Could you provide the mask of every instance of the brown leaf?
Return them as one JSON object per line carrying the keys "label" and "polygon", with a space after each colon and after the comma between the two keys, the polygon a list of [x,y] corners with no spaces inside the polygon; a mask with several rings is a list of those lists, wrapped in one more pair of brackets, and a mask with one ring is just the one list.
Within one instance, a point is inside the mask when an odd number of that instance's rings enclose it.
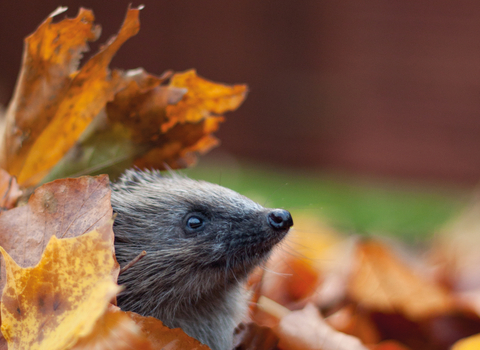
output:
{"label": "brown leaf", "polygon": [[384,341],[379,343],[375,346],[370,349],[374,350],[409,350],[411,349],[402,344],[398,342],[390,340],[386,341]]}
{"label": "brown leaf", "polygon": [[246,85],[229,86],[211,82],[197,76],[194,70],[183,73],[174,74],[168,86],[160,86],[162,80],[141,71],[137,74],[132,76],[127,88],[117,93],[114,100],[107,105],[107,114],[110,121],[116,123],[113,128],[121,124],[126,130],[119,133],[129,136],[137,152],[135,165],[142,168],[165,169],[165,164],[174,169],[192,165],[195,161],[194,153],[205,153],[218,144],[217,139],[210,135],[217,130],[224,118],[212,116],[212,112],[217,114],[236,109],[244,99],[246,94]]}
{"label": "brown leaf", "polygon": [[9,209],[14,207],[18,199],[22,194],[22,192],[19,187],[15,178],[11,176],[4,170],[0,168],[0,210]]}
{"label": "brown leaf", "polygon": [[417,274],[397,257],[393,253],[390,249],[378,242],[372,241],[358,244],[354,259],[354,263],[348,287],[348,292],[351,298],[365,308],[386,313],[401,313],[411,320],[415,320],[449,312],[453,310],[453,300],[446,290],[424,277]]}
{"label": "brown leaf", "polygon": [[167,119],[165,109],[168,104],[174,104],[179,102],[187,90],[178,88],[159,85],[164,81],[164,78],[151,75],[142,70],[135,70],[134,73],[127,74],[126,78],[129,82],[126,88],[117,93],[113,101],[107,104],[106,109],[108,120],[113,123],[119,123],[127,129],[131,136],[132,142],[136,144],[142,144],[156,141],[160,137],[162,124],[166,123]]}
{"label": "brown leaf", "polygon": [[210,348],[206,345],[202,344],[197,340],[188,336],[184,331],[179,328],[171,329],[163,325],[161,321],[152,317],[145,317],[132,312],[126,312],[129,316],[136,324],[140,326],[142,333],[151,341],[154,350],[160,350],[164,349],[173,350],[209,350]]}
{"label": "brown leaf", "polygon": [[282,318],[276,332],[280,339],[279,346],[282,350],[368,350],[358,339],[334,330],[323,320],[318,310],[313,304],[309,303],[301,310],[291,312]]}
{"label": "brown leaf", "polygon": [[354,305],[350,304],[342,308],[333,314],[328,316],[325,320],[332,327],[339,331],[356,337],[365,344],[374,344],[380,341],[380,335],[375,325],[371,320],[368,313]]}
{"label": "brown leaf", "polygon": [[189,123],[175,125],[173,128],[168,130],[158,142],[157,146],[135,161],[135,165],[141,168],[145,168],[166,169],[165,165],[173,169],[184,168],[194,164],[196,160],[194,152],[205,153],[218,144],[218,140],[210,134],[217,130],[223,119],[222,117],[210,117],[206,119],[195,124]]}
{"label": "brown leaf", "polygon": [[[85,129],[105,105],[125,84],[119,71],[109,72],[108,66],[115,53],[126,40],[139,31],[138,9],[129,9],[119,34],[110,41],[77,72],[79,54],[85,50],[85,40],[94,40],[99,35],[96,27],[92,29],[93,14],[87,10],[81,9],[76,19],[62,21],[52,26],[50,17],[27,40],[27,48],[17,89],[7,112],[7,122],[5,139],[3,143],[3,166],[11,173],[18,176],[19,183],[26,187],[38,183],[75,143]],[[33,111],[26,116],[21,115],[24,110]],[[33,89],[30,99],[22,100]],[[55,77],[51,82],[52,86],[48,85],[50,75]],[[69,43],[70,36],[77,38]],[[36,72],[31,77],[28,72]],[[46,90],[42,90],[46,83]]]}
{"label": "brown leaf", "polygon": [[22,268],[1,248],[7,271],[7,283],[2,296],[1,310],[2,314],[2,332],[9,345],[8,349],[65,349],[74,344],[79,337],[83,337],[91,332],[97,320],[105,311],[111,298],[119,291],[119,287],[114,283],[111,272],[116,263],[111,253],[111,246],[105,237],[110,235],[113,220],[98,229],[79,237],[60,240],[52,236],[39,263],[34,268]]}
{"label": "brown leaf", "polygon": [[[128,82],[126,88],[117,93],[113,101],[107,104],[105,115],[101,114],[96,118],[93,127],[67,155],[47,177],[49,179],[68,176],[76,176],[100,171],[109,173],[114,179],[120,174],[122,169],[134,165],[143,168],[165,169],[167,167],[175,169],[184,168],[196,162],[196,154],[204,154],[219,143],[213,135],[222,121],[224,117],[214,116],[205,107],[193,105],[193,100],[189,99],[190,87],[193,94],[198,93],[199,87],[192,82],[188,88],[160,85],[172,74],[168,72],[158,77],[146,73],[141,69],[126,72],[124,79]],[[173,118],[183,120],[168,128],[163,127],[173,120],[167,116],[167,107],[182,103],[185,99],[191,102],[181,110],[185,115]],[[229,91],[236,88],[210,82],[198,77],[195,84],[203,84],[204,94],[208,95],[212,93],[209,89],[214,90],[221,88]],[[185,117],[190,109],[202,110],[202,118],[191,121]],[[228,97],[218,96],[217,101],[221,106]],[[203,103],[202,99],[196,102]]]}
{"label": "brown leaf", "polygon": [[[33,266],[37,264],[51,236],[54,235],[59,238],[66,238],[78,236],[104,225],[112,219],[112,209],[110,203],[110,191],[108,177],[104,175],[97,177],[84,177],[76,179],[67,179],[57,180],[39,187],[30,198],[27,205],[9,210],[0,214],[0,244],[21,267]],[[103,238],[109,243],[112,256],[114,252],[113,241],[113,230],[110,230]],[[5,281],[5,270],[2,265],[2,275],[0,288],[3,288]],[[118,265],[111,272],[115,279],[118,275]]]}
{"label": "brown leaf", "polygon": [[235,329],[234,343],[233,350],[254,350],[258,349],[265,350],[273,350],[277,349],[277,345],[279,341],[279,339],[275,334],[271,328],[265,327],[260,326],[255,323],[250,323],[246,324],[242,323]]}
{"label": "brown leaf", "polygon": [[288,237],[283,249],[274,251],[267,264],[267,270],[263,277],[261,293],[267,297],[291,309],[301,300],[305,300],[315,292],[323,279],[324,264],[332,260],[329,253],[335,245],[339,243],[339,235],[313,217],[301,214],[295,216],[295,225]]}

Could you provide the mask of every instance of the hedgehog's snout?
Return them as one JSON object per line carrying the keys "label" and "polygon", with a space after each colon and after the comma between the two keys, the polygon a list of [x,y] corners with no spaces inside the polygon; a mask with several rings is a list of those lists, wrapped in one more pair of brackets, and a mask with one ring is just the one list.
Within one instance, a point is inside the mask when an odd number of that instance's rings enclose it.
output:
{"label": "hedgehog's snout", "polygon": [[273,210],[267,214],[267,221],[270,227],[277,231],[284,231],[288,230],[292,225],[293,227],[293,220],[291,215],[289,211],[281,209],[275,209]]}

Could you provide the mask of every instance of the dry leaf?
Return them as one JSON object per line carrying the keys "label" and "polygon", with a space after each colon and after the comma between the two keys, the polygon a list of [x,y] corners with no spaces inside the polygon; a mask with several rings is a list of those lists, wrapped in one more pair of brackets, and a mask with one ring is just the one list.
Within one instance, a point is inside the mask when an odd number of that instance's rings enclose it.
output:
{"label": "dry leaf", "polygon": [[476,350],[480,349],[480,334],[478,334],[464,339],[462,339],[455,343],[451,349],[452,350]]}
{"label": "dry leaf", "polygon": [[[7,112],[7,122],[2,151],[3,157],[2,166],[18,178],[19,183],[26,187],[38,183],[75,143],[85,129],[105,105],[126,84],[119,71],[109,72],[108,66],[115,53],[126,40],[139,31],[138,9],[129,9],[127,15],[118,35],[110,41],[78,71],[76,70],[81,52],[85,50],[85,41],[98,38],[98,27],[92,27],[93,15],[91,11],[81,9],[76,19],[68,19],[52,25],[50,16],[26,41],[25,56],[17,89]],[[24,96],[30,96],[24,102]],[[55,77],[50,82],[49,76]],[[26,116],[21,113],[29,111]],[[76,38],[70,41],[71,36]]]}
{"label": "dry leaf", "polygon": [[170,87],[181,88],[186,88],[188,91],[179,103],[167,106],[166,110],[168,122],[162,125],[162,131],[165,132],[178,123],[195,123],[205,119],[212,114],[218,115],[237,109],[246,98],[247,90],[246,85],[239,85],[229,86],[209,81],[198,76],[194,70],[190,70],[185,72],[176,74],[171,78]]}
{"label": "dry leaf", "polygon": [[16,349],[64,349],[74,344],[78,338],[88,335],[92,330],[98,318],[104,313],[111,298],[119,291],[119,287],[114,283],[111,272],[116,262],[111,253],[111,245],[104,238],[109,235],[112,226],[112,221],[98,229],[79,237],[60,240],[52,236],[38,265],[32,268],[22,268],[1,248],[7,270],[7,283],[2,296],[1,312],[2,318],[2,332],[11,350]]}
{"label": "dry leaf", "polygon": [[14,207],[18,199],[22,194],[22,192],[19,187],[15,178],[11,176],[4,170],[0,168],[0,209],[9,209]]}
{"label": "dry leaf", "polygon": [[453,300],[446,290],[430,281],[426,278],[418,275],[398,258],[390,249],[378,242],[371,241],[358,244],[354,258],[354,262],[348,287],[348,292],[351,298],[365,308],[384,313],[401,313],[411,320],[417,320],[436,315],[447,313],[453,310]]}
{"label": "dry leaf", "polygon": [[[39,187],[30,198],[27,205],[9,210],[0,214],[0,244],[19,265],[23,267],[33,266],[37,264],[51,236],[54,235],[59,238],[65,238],[78,236],[104,225],[112,220],[112,209],[110,203],[110,191],[108,178],[105,174],[97,177],[84,177],[76,179],[64,179],[55,181]],[[112,257],[114,253],[113,240],[113,229],[105,233],[105,241],[109,243]],[[118,265],[112,268],[111,274],[115,279],[118,275]],[[5,270],[2,265],[2,277],[0,287],[2,289],[5,281]]]}
{"label": "dry leaf", "polygon": [[411,349],[402,344],[395,341],[388,340],[390,341],[384,341],[379,343],[375,346],[370,349],[374,350],[409,350]]}
{"label": "dry leaf", "polygon": [[478,254],[478,248],[480,245],[480,194],[476,192],[476,197],[473,201],[456,219],[449,223],[435,239],[433,247],[433,259],[436,266],[440,268],[440,280],[445,281],[448,286],[457,291],[468,291],[480,289],[480,273],[478,273],[478,267],[480,264],[480,254]]}
{"label": "dry leaf", "polygon": [[106,109],[108,120],[112,123],[119,123],[127,129],[131,137],[131,141],[138,145],[157,141],[161,135],[161,125],[167,122],[166,110],[167,105],[178,103],[186,92],[186,89],[175,88],[167,86],[159,86],[165,80],[160,77],[156,77],[147,73],[142,70],[138,70],[133,74],[127,74],[129,81],[127,87],[115,95],[115,99],[107,104]]}
{"label": "dry leaf", "polygon": [[368,313],[352,304],[351,304],[344,307],[332,314],[328,316],[325,320],[328,324],[340,332],[348,334],[358,338],[360,340],[365,344],[377,344],[381,339],[380,335],[375,325],[370,318]]}
{"label": "dry leaf", "polygon": [[147,339],[142,332],[139,326],[127,315],[123,312],[119,311],[114,311],[109,309],[105,314],[100,317],[93,328],[92,332],[78,341],[70,350],[129,350],[133,349],[144,350],[153,350],[152,344]]}
{"label": "dry leaf", "polygon": [[179,124],[168,130],[164,136],[159,141],[157,146],[135,161],[135,165],[141,168],[147,168],[166,169],[165,165],[173,169],[184,168],[194,164],[196,160],[194,153],[197,152],[203,154],[218,144],[218,140],[210,134],[218,129],[219,125],[224,119],[220,117],[209,117],[209,118],[194,124],[191,123]]}
{"label": "dry leaf", "polygon": [[[52,17],[60,11],[55,11],[38,27],[36,31],[25,39],[22,67],[14,94],[6,115],[7,121],[5,132],[2,139],[1,160],[2,166],[12,173],[18,175],[33,144],[54,116],[60,102],[66,94],[71,81],[70,75],[74,73],[83,52],[88,49],[86,42],[96,40],[100,34],[100,27],[93,25],[93,14],[90,10],[81,9],[77,17],[73,19],[66,19],[58,23],[52,23]],[[62,41],[57,40],[61,35]]]}
{"label": "dry leaf", "polygon": [[309,303],[301,310],[291,312],[282,318],[276,330],[277,335],[280,339],[279,346],[282,350],[368,350],[357,338],[339,332],[330,327],[323,319],[318,310],[313,304]]}
{"label": "dry leaf", "polygon": [[[127,87],[117,93],[113,101],[107,104],[105,115],[98,115],[91,130],[81,137],[80,141],[52,171],[45,180],[50,180],[60,177],[102,172],[106,172],[114,179],[126,168],[134,164],[141,168],[171,169],[184,168],[196,162],[196,153],[203,154],[218,144],[218,140],[211,134],[218,129],[224,117],[214,116],[202,104],[203,100],[189,98],[193,94],[198,94],[201,86],[203,94],[208,95],[219,89],[232,90],[238,89],[239,86],[230,87],[215,83],[209,82],[202,78],[195,78],[187,88],[161,85],[164,80],[170,76],[169,71],[160,77],[145,73],[142,69],[128,71],[125,75]],[[185,101],[191,101],[182,110],[183,115],[169,119],[167,109]],[[187,119],[190,109],[201,110],[203,117],[192,120]],[[218,104],[227,104],[230,96],[216,96]],[[180,118],[183,121],[167,128],[163,127]]]}
{"label": "dry leaf", "polygon": [[129,316],[136,324],[140,326],[142,332],[151,342],[154,350],[197,350],[210,350],[208,346],[201,343],[197,340],[188,336],[185,332],[179,328],[171,329],[163,325],[161,321],[152,317],[145,317],[132,312],[126,312]]}
{"label": "dry leaf", "polygon": [[295,216],[295,225],[287,237],[281,249],[274,251],[267,264],[267,270],[263,276],[261,294],[289,308],[300,300],[310,297],[317,289],[322,280],[325,264],[331,261],[330,251],[341,241],[338,234],[311,215],[300,214]]}
{"label": "dry leaf", "polygon": [[277,345],[279,340],[271,328],[265,327],[260,326],[255,323],[251,323],[246,324],[242,323],[235,329],[234,343],[233,350],[254,350],[258,349],[265,350],[273,350],[277,349]]}

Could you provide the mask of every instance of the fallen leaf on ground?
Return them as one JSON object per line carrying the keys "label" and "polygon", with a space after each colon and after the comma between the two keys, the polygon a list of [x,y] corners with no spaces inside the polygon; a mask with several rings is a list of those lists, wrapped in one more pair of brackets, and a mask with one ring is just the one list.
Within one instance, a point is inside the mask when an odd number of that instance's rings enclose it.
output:
{"label": "fallen leaf on ground", "polygon": [[154,350],[160,350],[164,349],[173,350],[210,350],[208,346],[201,343],[197,340],[188,336],[184,331],[179,328],[171,329],[163,325],[161,321],[152,317],[145,317],[132,312],[125,312],[140,328],[142,332],[151,343]]}
{"label": "fallen leaf on ground", "polygon": [[411,349],[402,344],[395,341],[383,341],[374,346],[371,347],[371,350],[409,350]]}
{"label": "fallen leaf on ground", "polygon": [[455,343],[451,349],[452,350],[476,350],[480,349],[480,334],[478,334],[464,339],[462,339]]}
{"label": "fallen leaf on ground", "polygon": [[332,314],[328,316],[325,320],[327,323],[338,331],[357,337],[360,340],[365,344],[377,344],[381,339],[380,335],[375,325],[370,318],[368,313],[352,304],[351,304],[344,307]]}
{"label": "fallen leaf on ground", "polygon": [[4,170],[0,168],[0,210],[10,209],[14,207],[18,199],[23,193],[20,189],[15,178],[11,176]]}
{"label": "fallen leaf on ground", "polygon": [[114,282],[111,272],[116,263],[111,253],[111,245],[105,239],[112,227],[112,221],[96,230],[79,237],[60,240],[52,236],[38,265],[30,268],[20,268],[4,249],[0,248],[5,261],[7,276],[7,283],[3,293],[1,306],[2,332],[9,345],[9,349],[46,349],[51,350],[67,348],[75,343],[77,339],[87,335],[91,332],[97,320],[106,310],[110,300],[120,289]]}
{"label": "fallen leaf on ground", "polygon": [[[110,203],[110,190],[108,176],[102,175],[97,177],[83,177],[76,179],[64,179],[55,181],[39,187],[30,198],[27,205],[9,210],[0,214],[0,244],[21,267],[33,266],[37,264],[51,236],[55,235],[59,238],[66,238],[78,236],[109,223],[112,218],[112,209]],[[111,256],[115,255],[113,243],[114,237],[111,227],[109,231],[105,231],[103,239],[109,244]],[[2,265],[2,277],[0,281],[0,291],[5,284],[5,270]],[[118,273],[118,264],[112,268],[111,274],[116,280]]]}
{"label": "fallen leaf on ground", "polygon": [[129,350],[133,349],[144,350],[154,350],[152,345],[142,332],[139,326],[125,313],[121,311],[113,311],[110,309],[100,317],[93,328],[92,332],[86,336],[79,339],[77,343],[70,350]]}
{"label": "fallen leaf on ground", "polygon": [[431,255],[433,262],[438,269],[439,280],[455,291],[460,291],[465,292],[475,290],[480,290],[480,275],[478,272],[478,266],[480,266],[480,254],[478,254],[478,248],[480,244],[480,193],[476,193],[475,197],[472,201],[458,217],[453,220],[435,237]]}
{"label": "fallen leaf on ground", "polygon": [[299,301],[307,298],[315,292],[322,281],[325,265],[330,263],[334,249],[341,241],[340,235],[324,225],[312,215],[295,215],[295,225],[282,245],[282,249],[275,250],[267,263],[267,269],[262,277],[261,294],[289,308]]}
{"label": "fallen leaf on ground", "polygon": [[291,312],[282,318],[278,326],[275,331],[280,339],[279,346],[282,350],[369,350],[356,338],[339,332],[330,327],[323,319],[318,310],[313,304],[309,303],[301,310]]}
{"label": "fallen leaf on ground", "polygon": [[254,350],[258,349],[265,350],[273,350],[277,349],[277,345],[279,340],[271,328],[259,326],[258,324],[249,322],[248,324],[243,323],[239,324],[235,330],[234,340],[233,343],[234,343],[233,350]]}
{"label": "fallen leaf on ground", "polygon": [[400,313],[412,320],[417,320],[454,311],[452,298],[445,289],[424,277],[417,274],[404,263],[386,246],[378,242],[371,241],[358,243],[355,254],[348,289],[348,293],[352,299],[364,308],[385,313]]}

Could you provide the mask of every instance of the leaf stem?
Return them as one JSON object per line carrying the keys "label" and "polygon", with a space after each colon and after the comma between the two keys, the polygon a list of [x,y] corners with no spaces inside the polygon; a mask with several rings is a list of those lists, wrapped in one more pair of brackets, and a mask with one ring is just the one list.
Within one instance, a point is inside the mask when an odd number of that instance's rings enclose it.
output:
{"label": "leaf stem", "polygon": [[143,251],[138,255],[131,261],[120,270],[119,275],[120,275],[130,268],[131,267],[140,260],[147,254],[146,251]]}

